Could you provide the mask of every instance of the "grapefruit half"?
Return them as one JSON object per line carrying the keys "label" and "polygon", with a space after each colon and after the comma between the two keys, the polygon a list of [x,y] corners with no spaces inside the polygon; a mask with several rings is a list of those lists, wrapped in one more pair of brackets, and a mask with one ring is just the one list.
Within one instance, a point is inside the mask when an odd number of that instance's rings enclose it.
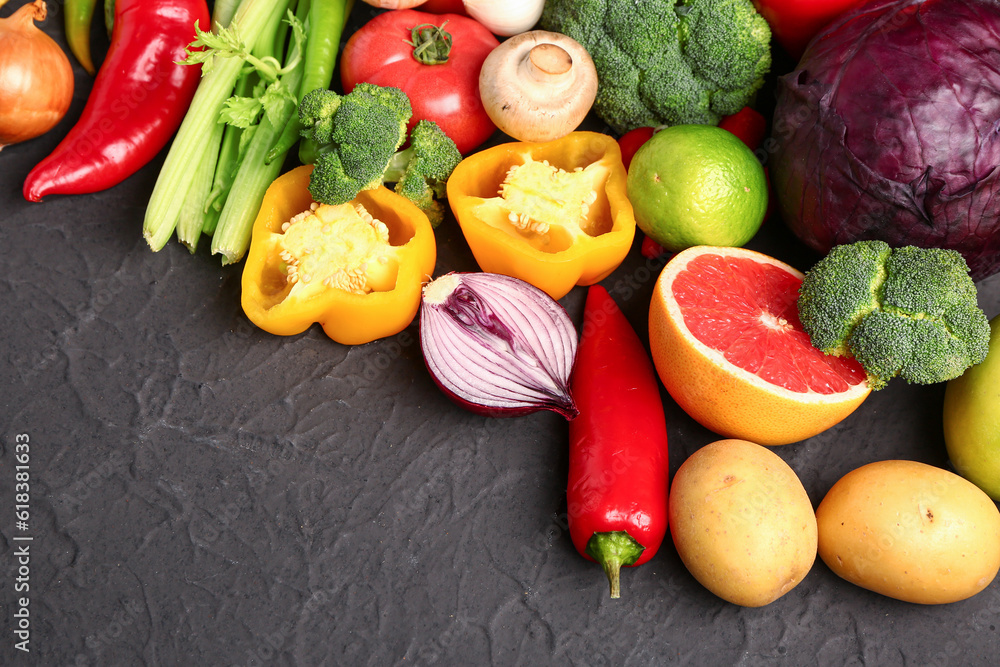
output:
{"label": "grapefruit half", "polygon": [[813,347],[798,318],[797,299],[803,273],[785,263],[761,253],[737,247],[694,246],[673,256],[657,280],[651,303],[649,320],[651,353],[661,380],[673,399],[696,421],[719,435],[767,445],[787,444],[807,439],[835,425],[852,413],[870,393],[863,367],[854,359],[829,356]]}

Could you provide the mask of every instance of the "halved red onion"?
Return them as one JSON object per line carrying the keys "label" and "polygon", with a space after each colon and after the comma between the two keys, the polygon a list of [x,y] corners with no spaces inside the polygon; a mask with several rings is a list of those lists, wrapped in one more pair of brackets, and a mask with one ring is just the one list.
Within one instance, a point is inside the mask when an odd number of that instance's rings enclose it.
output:
{"label": "halved red onion", "polygon": [[570,393],[569,382],[577,347],[576,331],[564,308],[543,291],[522,280],[500,274],[476,272],[472,273],[449,273],[427,284],[424,289],[420,317],[420,339],[425,363],[435,382],[452,400],[471,411],[490,416],[517,416],[541,410],[552,410],[571,420],[579,413]]}

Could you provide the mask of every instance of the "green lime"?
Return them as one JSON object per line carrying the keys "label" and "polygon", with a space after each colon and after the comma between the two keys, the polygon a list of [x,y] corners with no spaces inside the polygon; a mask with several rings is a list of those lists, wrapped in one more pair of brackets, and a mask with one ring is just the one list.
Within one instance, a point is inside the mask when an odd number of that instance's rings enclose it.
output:
{"label": "green lime", "polygon": [[665,128],[656,133],[636,153],[628,169],[627,192],[634,209],[637,224],[644,233],[669,251],[676,252],[697,245],[737,247],[744,245],[754,236],[762,224],[768,203],[768,187],[763,168],[752,151],[738,138],[726,130],[711,125],[678,125]]}

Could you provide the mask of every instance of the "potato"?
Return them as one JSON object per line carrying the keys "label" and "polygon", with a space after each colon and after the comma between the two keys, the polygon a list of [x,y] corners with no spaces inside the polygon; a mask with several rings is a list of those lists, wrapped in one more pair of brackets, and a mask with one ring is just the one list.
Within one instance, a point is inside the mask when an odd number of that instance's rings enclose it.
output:
{"label": "potato", "polygon": [[959,601],[975,595],[989,585],[1000,569],[1000,512],[992,500],[974,484],[951,472],[914,461],[889,460],[868,464],[850,472],[833,485],[817,509],[820,558],[839,576],[862,587],[899,600],[924,604],[938,604]]}
{"label": "potato", "polygon": [[720,598],[741,606],[758,607],[774,601],[798,585],[812,567],[817,553],[817,526],[813,507],[797,475],[780,457],[763,446],[742,440],[728,439],[712,443],[698,450],[683,463],[675,475],[669,496],[669,524],[673,541],[685,566],[700,583]]}

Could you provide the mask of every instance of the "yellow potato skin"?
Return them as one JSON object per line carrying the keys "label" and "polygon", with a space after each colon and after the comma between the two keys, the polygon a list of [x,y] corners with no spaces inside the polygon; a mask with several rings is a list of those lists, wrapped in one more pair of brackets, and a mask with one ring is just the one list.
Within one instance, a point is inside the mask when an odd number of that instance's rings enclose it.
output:
{"label": "yellow potato skin", "polygon": [[807,494],[795,472],[777,454],[760,445],[739,439],[727,439],[714,442],[696,451],[679,468],[671,485],[668,523],[675,546],[686,567],[699,582],[718,597],[741,606],[758,607],[771,603],[798,585],[810,570],[816,558],[818,535],[814,510]]}
{"label": "yellow potato skin", "polygon": [[868,464],[850,472],[833,485],[816,510],[819,533],[819,556],[839,576],[859,586],[896,599],[919,604],[941,604],[959,601],[977,594],[989,585],[1000,569],[1000,510],[985,493],[969,481],[944,469],[913,461],[889,460]]}

